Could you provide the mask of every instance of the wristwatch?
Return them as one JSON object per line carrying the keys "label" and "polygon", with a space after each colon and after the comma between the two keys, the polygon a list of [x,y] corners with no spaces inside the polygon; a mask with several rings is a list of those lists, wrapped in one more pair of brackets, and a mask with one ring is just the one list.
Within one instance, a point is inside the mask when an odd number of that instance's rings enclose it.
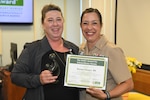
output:
{"label": "wristwatch", "polygon": [[106,95],[107,96],[105,100],[111,100],[110,95],[108,91],[104,90],[104,92]]}

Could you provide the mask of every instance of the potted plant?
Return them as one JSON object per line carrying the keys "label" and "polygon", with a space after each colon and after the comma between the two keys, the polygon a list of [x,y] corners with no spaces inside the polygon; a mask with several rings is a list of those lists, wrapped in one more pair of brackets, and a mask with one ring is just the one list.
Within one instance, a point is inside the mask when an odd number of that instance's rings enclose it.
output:
{"label": "potted plant", "polygon": [[142,62],[139,62],[136,58],[130,57],[126,57],[127,64],[129,69],[131,73],[136,73],[136,69],[139,68],[141,68],[142,64]]}

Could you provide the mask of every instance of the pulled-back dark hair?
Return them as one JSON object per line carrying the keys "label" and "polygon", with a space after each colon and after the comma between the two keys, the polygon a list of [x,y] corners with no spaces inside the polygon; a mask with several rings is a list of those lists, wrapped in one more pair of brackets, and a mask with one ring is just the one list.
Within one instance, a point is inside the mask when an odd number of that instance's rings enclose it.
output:
{"label": "pulled-back dark hair", "polygon": [[98,9],[90,8],[85,9],[82,13],[80,23],[82,23],[82,21],[84,14],[89,13],[95,12],[97,15],[99,19],[101,26],[102,24],[102,18],[101,14]]}
{"label": "pulled-back dark hair", "polygon": [[42,16],[41,21],[43,23],[45,16],[48,11],[56,10],[60,12],[61,12],[62,17],[63,16],[61,11],[60,7],[53,4],[48,4],[50,5],[45,5],[42,10],[41,12]]}

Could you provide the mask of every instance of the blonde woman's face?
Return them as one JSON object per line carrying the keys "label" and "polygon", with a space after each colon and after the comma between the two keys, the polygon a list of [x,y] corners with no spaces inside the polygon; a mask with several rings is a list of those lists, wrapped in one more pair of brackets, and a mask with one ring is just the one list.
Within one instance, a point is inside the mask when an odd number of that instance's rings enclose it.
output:
{"label": "blonde woman's face", "polygon": [[50,11],[46,13],[43,24],[42,24],[44,32],[45,32],[46,36],[50,39],[54,39],[55,40],[61,38],[63,31],[63,25],[64,21],[62,15],[60,14],[62,13],[56,10],[52,10],[54,11]]}
{"label": "blonde woman's face", "polygon": [[96,13],[94,12],[90,12],[92,13],[85,13],[83,16],[81,25],[82,33],[85,38],[87,41],[87,42],[91,42],[92,43],[97,41],[100,37],[101,27],[102,27],[100,23],[99,19]]}

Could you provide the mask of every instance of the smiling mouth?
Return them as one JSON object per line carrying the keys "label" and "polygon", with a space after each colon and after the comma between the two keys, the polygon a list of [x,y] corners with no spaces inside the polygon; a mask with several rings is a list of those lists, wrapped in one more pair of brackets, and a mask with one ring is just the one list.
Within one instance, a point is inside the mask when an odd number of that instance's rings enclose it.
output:
{"label": "smiling mouth", "polygon": [[54,32],[58,32],[60,30],[57,28],[51,30]]}
{"label": "smiling mouth", "polygon": [[54,31],[58,31],[60,29],[58,28],[53,28]]}
{"label": "smiling mouth", "polygon": [[91,32],[86,32],[87,35],[93,35],[95,33]]}

